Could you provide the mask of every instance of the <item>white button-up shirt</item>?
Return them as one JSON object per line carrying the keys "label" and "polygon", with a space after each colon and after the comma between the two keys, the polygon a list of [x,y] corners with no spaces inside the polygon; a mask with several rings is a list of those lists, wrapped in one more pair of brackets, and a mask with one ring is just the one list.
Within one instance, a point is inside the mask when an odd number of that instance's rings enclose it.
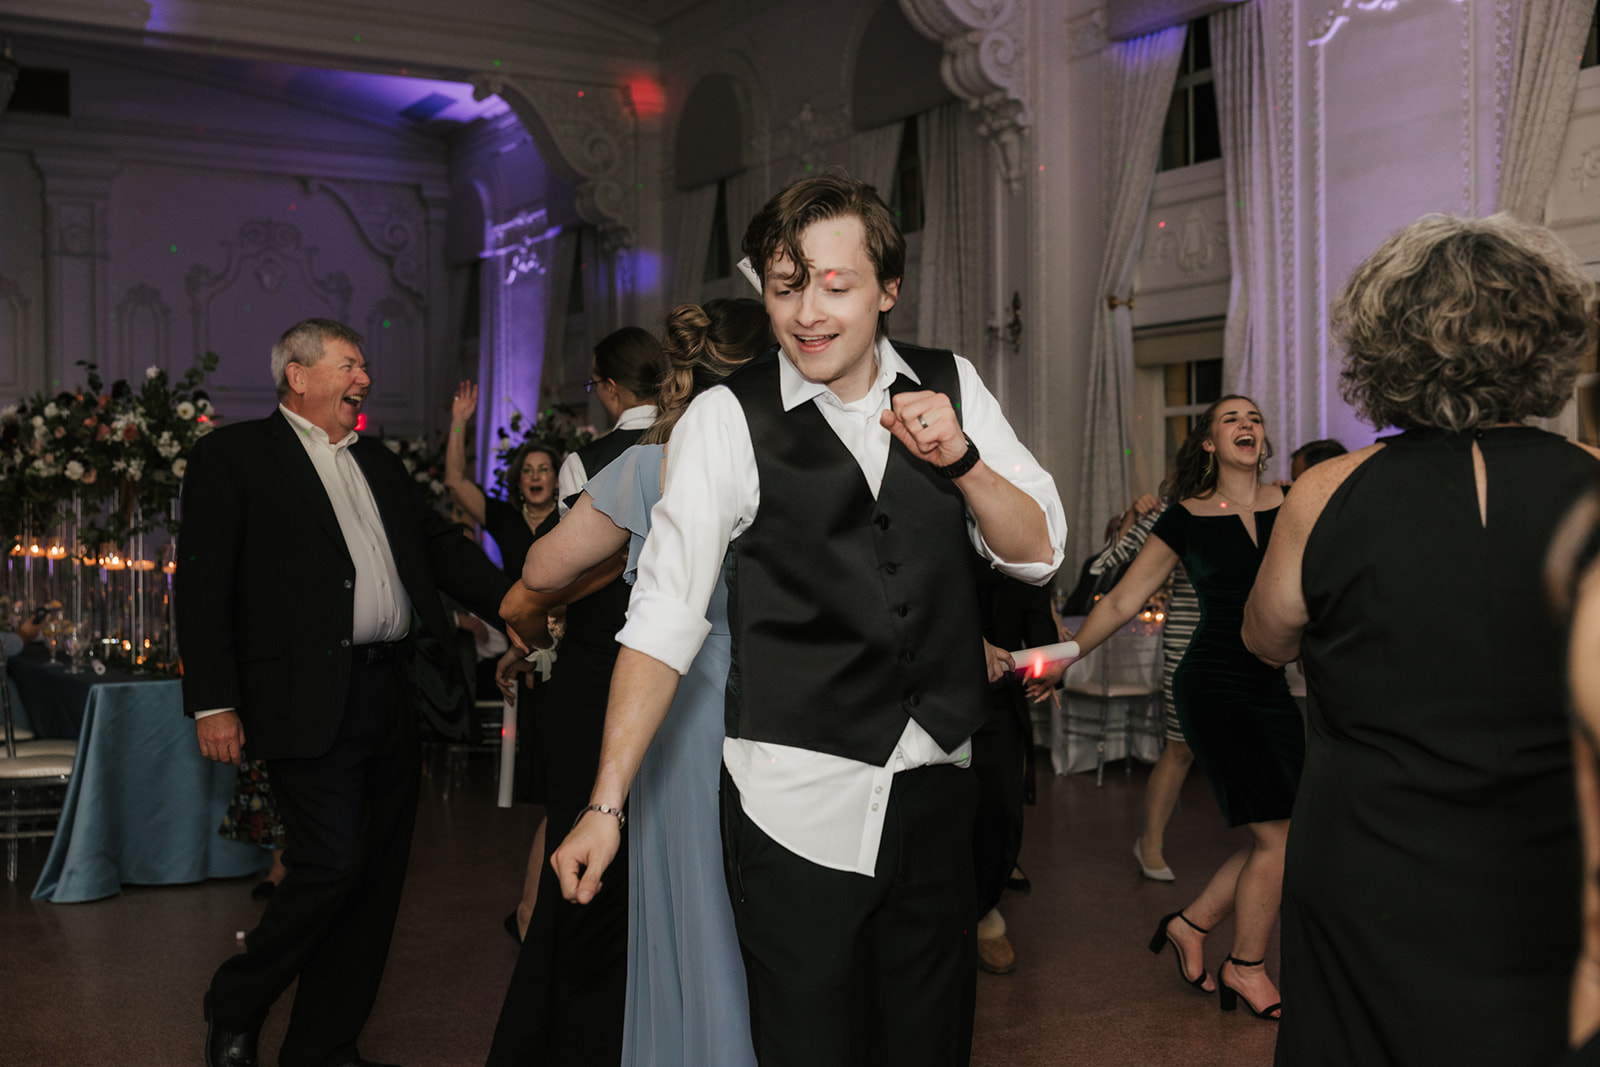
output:
{"label": "white button-up shirt", "polygon": [[[652,511],[652,530],[641,557],[626,624],[617,640],[686,673],[709,630],[705,614],[727,547],[753,523],[761,501],[758,468],[743,409],[731,390],[717,386],[695,399],[673,431],[662,498]],[[914,719],[909,721],[889,761],[882,767],[795,747],[741,739],[725,739],[723,756],[747,815],[776,841],[803,858],[826,867],[872,876],[895,772],[931,764],[969,761],[970,741],[946,753]],[[1004,573],[1038,586],[1050,580],[1062,562],[1067,521],[1054,482],[1017,438],[970,363],[957,356],[963,427],[989,466],[1033,498],[1044,512],[1054,553],[1051,563],[1010,563],[991,552],[969,511],[968,530],[975,549]],[[812,402],[857,461],[876,497],[887,464],[891,434],[878,423],[898,374],[921,382],[888,341],[880,339],[876,350],[878,373],[866,397],[845,405],[824,385],[807,381],[781,352],[780,380],[784,411]]]}
{"label": "white button-up shirt", "polygon": [[370,488],[350,448],[360,437],[353,431],[337,442],[331,442],[326,432],[281,404],[279,409],[304,446],[331,503],[356,571],[352,644],[393,641],[407,635],[412,607],[396,568],[380,514]]}

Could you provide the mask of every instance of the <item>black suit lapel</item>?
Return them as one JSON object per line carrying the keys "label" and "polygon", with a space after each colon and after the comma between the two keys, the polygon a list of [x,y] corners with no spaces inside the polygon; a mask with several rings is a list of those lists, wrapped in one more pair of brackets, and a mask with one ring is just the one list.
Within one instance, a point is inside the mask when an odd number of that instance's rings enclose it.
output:
{"label": "black suit lapel", "polygon": [[325,530],[342,551],[348,553],[343,532],[321,479],[295,429],[279,411],[265,419],[269,451],[283,468],[291,486],[302,497]]}

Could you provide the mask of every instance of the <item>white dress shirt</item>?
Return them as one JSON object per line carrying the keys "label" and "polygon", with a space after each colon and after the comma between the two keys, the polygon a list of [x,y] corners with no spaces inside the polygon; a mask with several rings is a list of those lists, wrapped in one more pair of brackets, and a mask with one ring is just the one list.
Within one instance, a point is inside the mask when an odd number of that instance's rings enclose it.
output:
{"label": "white dress shirt", "polygon": [[[662,500],[653,508],[651,533],[641,556],[627,621],[617,641],[686,673],[710,627],[704,616],[729,544],[751,525],[760,506],[759,473],[743,409],[731,391],[719,385],[695,399],[673,431]],[[724,761],[738,789],[744,811],[767,834],[794,853],[821,866],[873,876],[893,775],[902,769],[970,759],[970,741],[946,753],[914,719],[909,721],[889,761],[882,767],[795,747],[740,739],[724,739]],[[969,511],[967,528],[975,549],[1004,573],[1038,586],[1050,580],[1062,562],[1067,522],[1053,481],[1018,439],[969,362],[957,356],[963,427],[988,465],[1034,499],[1044,512],[1054,553],[1050,564],[1006,562],[990,551]],[[876,350],[878,373],[866,397],[843,405],[826,386],[807,381],[781,352],[780,379],[784,411],[812,401],[857,462],[876,497],[887,464],[891,435],[879,422],[897,374],[921,382],[888,341],[880,339]]]}
{"label": "white dress shirt", "polygon": [[[574,451],[563,461],[558,477],[558,506],[560,515],[564,517],[569,509],[565,501],[582,491],[584,485],[594,472],[587,472],[578,452]],[[626,409],[621,413],[612,431],[621,430],[646,429],[653,424],[658,414],[658,408],[650,403]]]}
{"label": "white dress shirt", "polygon": [[[411,605],[396,568],[379,511],[368,484],[349,447],[360,438],[354,431],[338,442],[331,442],[326,432],[281,404],[279,409],[306,450],[332,506],[355,570],[352,645],[398,640],[408,634]],[[196,719],[233,708],[220,708],[196,712]]]}

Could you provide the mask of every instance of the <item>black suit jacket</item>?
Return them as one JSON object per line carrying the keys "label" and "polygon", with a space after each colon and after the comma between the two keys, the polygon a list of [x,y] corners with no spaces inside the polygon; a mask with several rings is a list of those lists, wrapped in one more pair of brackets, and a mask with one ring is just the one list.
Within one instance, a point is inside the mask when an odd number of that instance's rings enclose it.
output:
{"label": "black suit jacket", "polygon": [[[232,706],[241,717],[250,759],[315,757],[326,753],[334,741],[344,709],[351,662],[355,570],[327,492],[294,429],[279,411],[266,418],[220,428],[197,443],[185,472],[175,594],[185,713]],[[475,545],[428,506],[402,465],[379,441],[362,438],[351,447],[379,509],[399,576],[424,629],[445,647],[453,647],[454,630],[438,598],[442,589],[479,616],[494,621],[508,582]]]}

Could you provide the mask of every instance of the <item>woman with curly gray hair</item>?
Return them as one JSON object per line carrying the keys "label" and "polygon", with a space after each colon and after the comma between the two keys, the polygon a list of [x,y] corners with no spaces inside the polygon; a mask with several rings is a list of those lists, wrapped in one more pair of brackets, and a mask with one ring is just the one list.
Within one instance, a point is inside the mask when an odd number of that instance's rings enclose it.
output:
{"label": "woman with curly gray hair", "polygon": [[1289,495],[1247,606],[1243,634],[1247,646],[1270,665],[1301,657],[1314,700],[1303,776],[1288,842],[1282,914],[1282,989],[1296,1009],[1285,1017],[1277,1046],[1277,1064],[1545,1063],[1560,1055],[1566,1035],[1566,997],[1578,933],[1579,856],[1570,744],[1563,702],[1562,632],[1541,596],[1541,562],[1560,519],[1600,473],[1600,452],[1525,424],[1557,413],[1571,397],[1580,357],[1595,343],[1595,289],[1572,254],[1546,229],[1499,215],[1484,220],[1430,215],[1389,238],[1357,269],[1333,306],[1334,333],[1346,351],[1342,394],[1373,427],[1404,431],[1308,470]]}

